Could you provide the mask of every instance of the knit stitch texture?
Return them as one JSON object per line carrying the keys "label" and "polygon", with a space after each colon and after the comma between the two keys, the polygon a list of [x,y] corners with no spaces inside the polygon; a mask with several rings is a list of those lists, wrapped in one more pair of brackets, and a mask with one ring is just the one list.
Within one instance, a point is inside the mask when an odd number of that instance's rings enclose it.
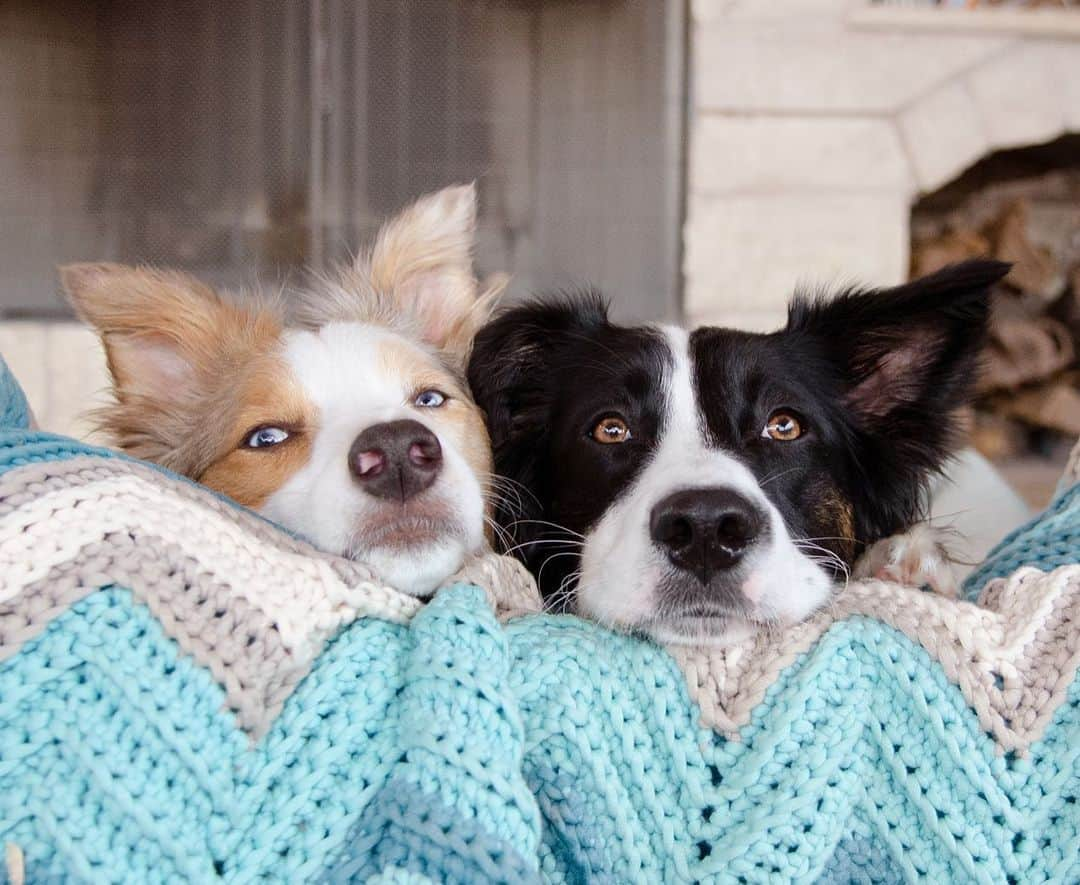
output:
{"label": "knit stitch texture", "polygon": [[[364,566],[320,553],[252,515],[164,471],[55,436],[18,429],[0,432],[0,841],[18,851],[29,882],[283,881],[440,882],[1080,882],[1080,689],[1077,685],[1080,574],[1075,547],[1080,497],[1067,489],[1047,515],[1013,534],[987,563],[979,605],[874,582],[851,585],[824,611],[775,644],[756,639],[721,652],[661,648],[573,618],[535,614],[535,593],[512,563],[496,558],[475,562],[426,605],[382,585]],[[0,410],[18,428],[17,406]]]}

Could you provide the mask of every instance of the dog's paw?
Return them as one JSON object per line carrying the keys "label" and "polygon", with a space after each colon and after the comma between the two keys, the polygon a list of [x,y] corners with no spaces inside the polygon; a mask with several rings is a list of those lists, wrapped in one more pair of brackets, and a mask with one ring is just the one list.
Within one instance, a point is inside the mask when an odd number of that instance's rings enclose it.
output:
{"label": "dog's paw", "polygon": [[946,543],[951,533],[946,529],[936,528],[921,522],[905,533],[882,539],[870,546],[855,564],[854,577],[858,579],[876,579],[918,587],[929,586],[934,592],[956,598],[959,588],[953,560]]}

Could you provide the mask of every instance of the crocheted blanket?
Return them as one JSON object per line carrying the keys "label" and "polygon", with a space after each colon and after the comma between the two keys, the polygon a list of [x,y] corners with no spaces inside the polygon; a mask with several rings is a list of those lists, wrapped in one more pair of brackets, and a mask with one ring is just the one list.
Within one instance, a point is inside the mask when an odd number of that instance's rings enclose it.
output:
{"label": "crocheted blanket", "polygon": [[382,585],[361,565],[329,556],[185,480],[110,452],[28,429],[17,389],[0,370],[0,557],[0,832],[11,880],[72,881],[644,882],[1073,882],[1080,881],[1080,697],[1075,676],[1080,657],[1080,485],[1065,489],[1049,513],[1013,534],[984,567],[978,605],[878,583],[851,584],[824,613],[774,643],[756,640],[720,653],[667,650],[572,618],[536,614],[536,593],[514,563],[494,557],[474,562],[425,606]]}

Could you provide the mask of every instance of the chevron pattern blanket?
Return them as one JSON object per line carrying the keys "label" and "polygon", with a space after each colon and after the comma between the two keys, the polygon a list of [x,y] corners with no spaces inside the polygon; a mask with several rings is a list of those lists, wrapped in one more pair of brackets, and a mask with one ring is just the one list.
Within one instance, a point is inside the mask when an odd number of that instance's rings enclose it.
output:
{"label": "chevron pattern blanket", "polygon": [[7,852],[0,879],[33,882],[277,881],[450,882],[1080,882],[1080,641],[1080,486],[1066,487],[1049,513],[1012,535],[979,574],[978,605],[877,583],[852,584],[822,613],[775,644],[760,640],[717,653],[666,650],[571,618],[538,614],[535,592],[514,563],[493,557],[474,562],[426,606],[381,584],[361,565],[330,557],[182,479],[100,449],[27,429],[24,405],[9,374],[0,374],[0,609],[0,841]]}

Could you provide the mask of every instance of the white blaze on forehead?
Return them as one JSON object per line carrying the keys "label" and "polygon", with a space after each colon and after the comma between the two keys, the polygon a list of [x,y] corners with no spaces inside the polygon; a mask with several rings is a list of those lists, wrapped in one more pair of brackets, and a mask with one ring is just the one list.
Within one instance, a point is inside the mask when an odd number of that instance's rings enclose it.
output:
{"label": "white blaze on forehead", "polygon": [[[718,487],[737,491],[767,514],[769,533],[748,561],[752,571],[745,581],[751,601],[764,616],[792,620],[802,619],[825,600],[831,582],[824,572],[805,557],[792,542],[780,514],[763,493],[753,472],[732,454],[710,446],[693,373],[688,332],[674,327],[659,327],[670,358],[656,395],[662,398],[664,420],[654,453],[629,488],[621,493],[585,538],[577,596],[579,611],[601,622],[630,628],[656,617],[664,606],[658,592],[660,582],[676,573],[665,555],[650,538],[651,509],[669,495],[684,489]],[[711,638],[716,642],[729,641],[746,626],[733,624],[727,635]],[[678,634],[656,631],[657,637],[678,641]]]}
{"label": "white blaze on forehead", "polygon": [[[392,331],[371,325],[349,322],[339,322],[326,325],[316,332],[293,330],[286,334],[286,357],[296,377],[305,388],[309,396],[331,422],[374,423],[378,416],[400,409],[408,379],[388,372],[380,356],[382,345],[392,342],[408,345],[404,339]],[[434,360],[417,345],[413,345],[418,358]]]}
{"label": "white blaze on forehead", "polygon": [[704,415],[701,409],[690,356],[689,335],[685,330],[673,327],[661,327],[673,359],[665,389],[667,401],[666,420],[662,430],[658,449],[650,466],[654,483],[667,476],[669,488],[665,495],[682,488],[709,486],[721,486],[741,492],[755,502],[761,497],[757,480],[746,466],[731,455],[708,445]]}

